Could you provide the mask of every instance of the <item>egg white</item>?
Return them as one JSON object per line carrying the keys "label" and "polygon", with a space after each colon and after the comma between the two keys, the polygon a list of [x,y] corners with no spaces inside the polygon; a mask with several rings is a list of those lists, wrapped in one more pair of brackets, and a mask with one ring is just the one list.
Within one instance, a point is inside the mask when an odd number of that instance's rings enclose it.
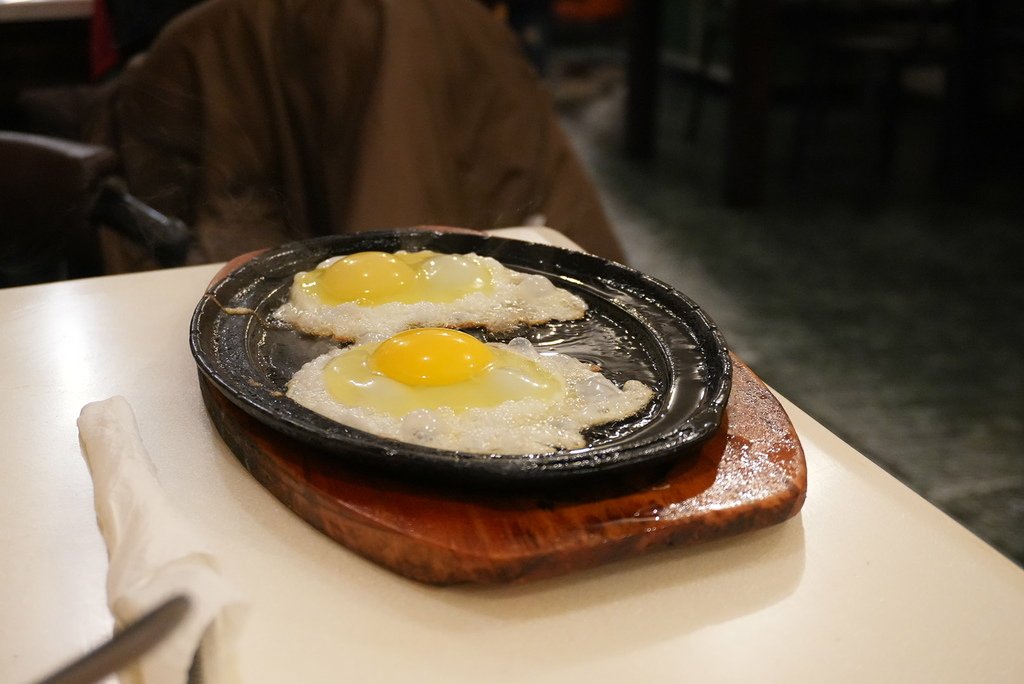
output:
{"label": "egg white", "polygon": [[[290,289],[288,301],[276,310],[272,316],[306,333],[334,338],[340,341],[359,341],[369,338],[381,338],[413,327],[482,328],[498,332],[512,330],[521,325],[536,325],[556,320],[575,320],[583,317],[588,309],[585,302],[575,294],[556,286],[547,277],[512,270],[490,257],[468,254],[482,263],[491,275],[493,287],[489,292],[474,292],[452,301],[444,302],[419,301],[410,303],[394,302],[372,305],[363,305],[353,302],[330,305],[298,286],[299,273]],[[318,264],[317,268],[325,268],[341,257],[334,257]]]}
{"label": "egg white", "polygon": [[518,338],[506,344],[488,343],[532,360],[539,368],[556,376],[563,383],[563,392],[552,400],[526,399],[510,400],[492,407],[471,408],[458,412],[448,408],[415,410],[405,415],[393,415],[359,406],[344,405],[334,399],[324,383],[324,367],[337,356],[348,353],[354,346],[333,350],[305,364],[288,383],[287,396],[307,408],[332,420],[379,436],[438,449],[484,454],[541,454],[585,447],[587,443],[582,433],[590,427],[628,418],[643,410],[653,398],[653,390],[637,380],[627,380],[621,388],[587,364],[565,355],[554,353],[539,353],[527,339]]}

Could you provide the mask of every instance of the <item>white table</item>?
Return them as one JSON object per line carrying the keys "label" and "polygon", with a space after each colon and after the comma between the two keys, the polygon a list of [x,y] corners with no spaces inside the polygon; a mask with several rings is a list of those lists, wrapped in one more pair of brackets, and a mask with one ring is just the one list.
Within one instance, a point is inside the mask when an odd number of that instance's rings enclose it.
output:
{"label": "white table", "polygon": [[105,605],[106,551],[94,519],[91,481],[78,442],[75,420],[83,404],[119,393],[131,401],[160,480],[188,518],[214,542],[228,575],[252,601],[238,654],[245,682],[551,682],[806,681],[1024,682],[1024,572],[850,448],[792,404],[784,402],[806,449],[810,490],[802,514],[780,526],[700,547],[672,550],[532,585],[490,588],[431,588],[400,578],[358,557],[301,521],[256,483],[221,442],[203,408],[187,337],[190,315],[217,266],[204,266],[0,291],[3,332],[0,349],[4,388],[0,401],[0,433],[3,437],[0,491],[0,682],[26,682],[109,635],[112,622]]}
{"label": "white table", "polygon": [[14,22],[89,19],[93,14],[93,0],[0,0],[0,22]]}

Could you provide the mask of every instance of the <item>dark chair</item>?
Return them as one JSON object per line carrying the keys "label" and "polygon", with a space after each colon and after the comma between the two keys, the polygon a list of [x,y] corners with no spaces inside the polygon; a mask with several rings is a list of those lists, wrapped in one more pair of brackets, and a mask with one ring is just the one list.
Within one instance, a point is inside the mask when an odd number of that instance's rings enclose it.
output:
{"label": "dark chair", "polygon": [[99,235],[102,226],[109,227],[151,250],[160,266],[173,266],[183,263],[188,248],[189,232],[182,222],[160,214],[128,193],[116,175],[118,161],[115,154],[106,147],[39,135],[0,131],[0,157],[7,172],[0,174],[0,287],[23,285],[62,279],[104,274]]}
{"label": "dark chair", "polygon": [[791,176],[797,178],[804,172],[809,147],[820,132],[822,121],[845,87],[852,87],[862,112],[863,148],[868,156],[866,167],[866,190],[873,192],[884,187],[891,175],[906,91],[905,82],[911,69],[930,68],[937,76],[938,92],[933,94],[941,104],[946,102],[953,77],[957,42],[952,3],[938,0],[817,0],[808,7],[816,14],[816,21],[806,24],[812,29],[799,38],[805,69],[794,134]]}
{"label": "dark chair", "polygon": [[703,117],[704,104],[709,86],[714,80],[713,72],[715,55],[724,41],[728,39],[727,29],[732,6],[731,0],[721,0],[706,8],[700,35],[700,42],[697,46],[697,62],[693,77],[694,87],[686,120],[685,135],[688,143],[696,140]]}

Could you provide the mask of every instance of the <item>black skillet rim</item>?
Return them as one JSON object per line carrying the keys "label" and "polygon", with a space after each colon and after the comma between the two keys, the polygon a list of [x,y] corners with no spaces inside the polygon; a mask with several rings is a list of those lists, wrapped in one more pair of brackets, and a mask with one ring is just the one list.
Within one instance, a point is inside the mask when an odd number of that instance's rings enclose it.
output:
{"label": "black skillet rim", "polygon": [[[719,428],[731,387],[732,362],[724,338],[711,318],[690,298],[665,283],[626,266],[579,251],[483,234],[412,229],[325,237],[289,243],[256,256],[210,287],[197,305],[190,324],[190,347],[201,374],[235,405],[260,422],[319,451],[359,466],[381,469],[398,476],[512,488],[612,475],[645,465],[661,464],[679,457],[714,434]],[[254,316],[227,312],[259,309],[299,270],[305,270],[331,255],[370,250],[393,251],[400,249],[479,254],[493,257],[509,267],[548,275],[561,287],[576,289],[598,282],[626,293],[629,320],[656,341],[657,349],[650,350],[668,393],[679,384],[681,369],[673,367],[671,338],[685,332],[696,346],[704,368],[704,395],[694,410],[664,421],[665,400],[644,418],[642,436],[627,436],[598,446],[539,455],[496,455],[446,451],[382,438],[326,419],[283,396],[283,387],[267,385],[267,378],[252,361],[247,329]],[[656,307],[663,322],[653,327],[645,308]]]}

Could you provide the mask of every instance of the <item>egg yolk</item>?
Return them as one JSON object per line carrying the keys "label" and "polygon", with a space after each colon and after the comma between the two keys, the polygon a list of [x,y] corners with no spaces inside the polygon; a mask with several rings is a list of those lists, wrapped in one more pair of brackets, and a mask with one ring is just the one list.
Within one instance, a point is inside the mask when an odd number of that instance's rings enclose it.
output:
{"label": "egg yolk", "polygon": [[409,386],[430,386],[449,385],[467,380],[485,370],[493,359],[493,352],[485,345],[467,333],[450,329],[429,328],[410,330],[397,334],[381,343],[370,357],[374,369],[392,379]]}
{"label": "egg yolk", "polygon": [[489,290],[492,286],[492,274],[485,262],[476,256],[440,254],[430,251],[408,253],[362,252],[341,257],[325,267],[300,274],[297,282],[303,289],[330,306],[350,302],[365,306],[396,302],[411,303],[420,301],[437,302],[453,301],[473,292]]}
{"label": "egg yolk", "polygon": [[448,408],[455,411],[496,406],[506,401],[532,398],[550,402],[562,396],[565,384],[553,374],[543,369],[533,360],[506,350],[485,345],[467,333],[449,329],[425,328],[402,332],[378,344],[359,345],[336,357],[323,368],[324,384],[333,400],[348,406],[368,408],[398,417],[420,409]]}
{"label": "egg yolk", "polygon": [[358,302],[362,304],[379,303],[399,292],[415,279],[415,272],[410,265],[385,252],[363,252],[340,258],[326,268],[313,271],[302,282],[303,287],[310,289],[320,298],[328,303]]}

